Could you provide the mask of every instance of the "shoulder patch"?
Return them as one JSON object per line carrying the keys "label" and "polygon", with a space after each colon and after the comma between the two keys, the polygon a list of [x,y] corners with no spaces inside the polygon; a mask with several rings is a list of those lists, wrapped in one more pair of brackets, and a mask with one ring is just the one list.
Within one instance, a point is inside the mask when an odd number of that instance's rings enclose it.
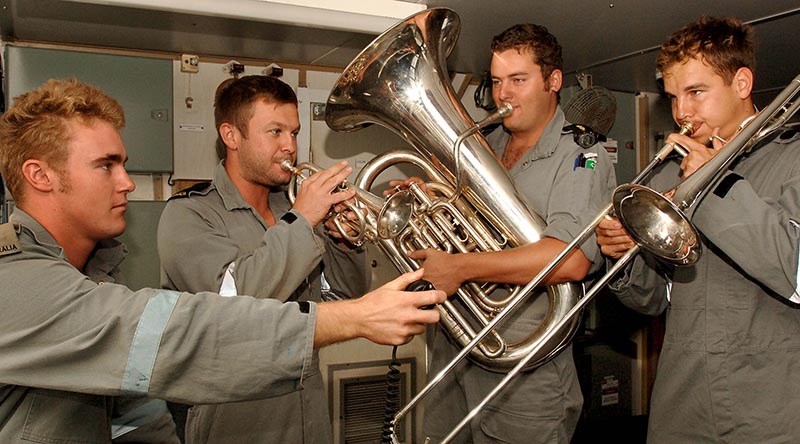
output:
{"label": "shoulder patch", "polygon": [[594,170],[596,166],[598,155],[597,153],[589,152],[584,153],[580,153],[575,159],[573,166],[573,171],[579,168],[582,168],[590,170]]}
{"label": "shoulder patch", "polygon": [[13,224],[9,223],[0,225],[0,256],[5,256],[21,252],[21,246],[17,237]]}
{"label": "shoulder patch", "polygon": [[211,182],[199,182],[177,192],[171,196],[168,200],[172,200],[177,198],[181,198],[188,197],[192,192],[199,191],[203,190],[210,186]]}

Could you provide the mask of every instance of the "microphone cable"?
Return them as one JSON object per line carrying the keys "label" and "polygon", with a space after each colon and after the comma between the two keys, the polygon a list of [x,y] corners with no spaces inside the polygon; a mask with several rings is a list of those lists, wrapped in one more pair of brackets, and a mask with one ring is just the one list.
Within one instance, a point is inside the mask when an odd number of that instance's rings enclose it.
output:
{"label": "microphone cable", "polygon": [[381,437],[381,444],[392,444],[393,426],[393,421],[395,416],[399,410],[400,406],[400,390],[401,376],[399,368],[402,364],[397,358],[397,346],[393,346],[392,357],[387,375],[387,381],[384,414],[383,429]]}

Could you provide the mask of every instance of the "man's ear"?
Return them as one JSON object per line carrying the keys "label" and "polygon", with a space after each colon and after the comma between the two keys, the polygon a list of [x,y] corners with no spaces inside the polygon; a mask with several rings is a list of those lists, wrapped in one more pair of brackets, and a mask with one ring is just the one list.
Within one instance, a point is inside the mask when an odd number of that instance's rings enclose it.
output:
{"label": "man's ear", "polygon": [[239,139],[240,135],[238,129],[233,125],[226,122],[219,125],[219,134],[221,139],[228,149],[234,150],[238,149]]}
{"label": "man's ear", "polygon": [[551,73],[548,79],[548,88],[550,92],[558,93],[562,87],[563,75],[562,71],[558,69],[554,69]]}
{"label": "man's ear", "polygon": [[740,98],[743,99],[750,97],[752,91],[754,78],[753,72],[749,68],[743,67],[738,69],[733,78],[733,84]]}
{"label": "man's ear", "polygon": [[55,171],[50,168],[47,163],[37,159],[29,159],[23,163],[22,168],[23,176],[28,183],[35,189],[41,192],[49,192],[54,189]]}

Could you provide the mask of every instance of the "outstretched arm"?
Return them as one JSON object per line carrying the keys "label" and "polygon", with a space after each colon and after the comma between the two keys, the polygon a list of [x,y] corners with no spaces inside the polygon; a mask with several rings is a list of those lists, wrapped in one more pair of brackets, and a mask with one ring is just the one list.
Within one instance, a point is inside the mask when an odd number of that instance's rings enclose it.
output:
{"label": "outstretched arm", "polygon": [[425,331],[425,324],[432,324],[438,322],[439,314],[437,310],[423,310],[419,307],[443,302],[446,298],[445,293],[437,290],[414,292],[403,291],[409,284],[422,278],[423,269],[404,274],[392,281],[358,299],[318,304],[314,344],[315,348],[355,338],[362,337],[379,344],[392,345],[399,345],[409,342],[413,337]]}

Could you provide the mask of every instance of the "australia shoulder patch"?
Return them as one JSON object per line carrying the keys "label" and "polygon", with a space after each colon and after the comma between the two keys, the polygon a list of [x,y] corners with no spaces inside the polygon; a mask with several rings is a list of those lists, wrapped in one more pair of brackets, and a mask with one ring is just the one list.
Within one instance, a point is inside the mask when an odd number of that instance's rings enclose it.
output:
{"label": "australia shoulder patch", "polygon": [[13,224],[9,223],[0,225],[0,256],[5,256],[21,252],[21,247]]}

